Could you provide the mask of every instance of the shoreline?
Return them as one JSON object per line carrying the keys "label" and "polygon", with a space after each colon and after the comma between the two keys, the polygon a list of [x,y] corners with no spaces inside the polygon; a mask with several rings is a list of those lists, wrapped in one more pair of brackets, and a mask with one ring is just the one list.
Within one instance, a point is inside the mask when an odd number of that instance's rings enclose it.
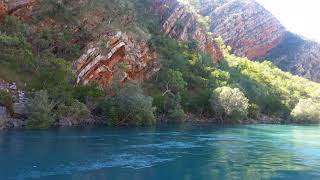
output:
{"label": "shoreline", "polygon": [[[295,124],[293,123],[287,123],[281,118],[265,116],[261,116],[256,119],[247,119],[240,122],[233,122],[226,120],[221,120],[217,118],[213,117],[202,117],[190,114],[189,113],[183,122],[171,122],[168,118],[163,115],[158,115],[156,118],[156,122],[154,126],[163,125],[167,125],[174,124],[172,125],[185,124],[199,124],[222,125],[240,125],[263,124],[273,124],[277,125],[284,124]],[[54,124],[51,128],[55,128],[84,127],[94,126],[101,127],[105,126],[106,127],[110,127],[104,119],[93,117],[83,122],[78,122],[70,119],[66,119],[60,120]],[[26,119],[6,118],[8,119],[4,121],[0,121],[0,131],[17,130],[23,130],[28,129],[26,126]],[[114,128],[131,127],[129,126],[119,126]]]}

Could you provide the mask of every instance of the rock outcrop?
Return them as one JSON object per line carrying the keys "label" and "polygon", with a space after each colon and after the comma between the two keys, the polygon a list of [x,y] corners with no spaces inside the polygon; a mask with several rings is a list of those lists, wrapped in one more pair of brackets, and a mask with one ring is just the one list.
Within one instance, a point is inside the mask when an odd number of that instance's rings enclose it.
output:
{"label": "rock outcrop", "polygon": [[196,13],[191,11],[186,5],[181,3],[177,0],[171,0],[167,1],[161,0],[154,0],[152,4],[151,11],[157,14],[161,19],[163,30],[165,34],[177,40],[185,41],[198,41],[200,49],[208,53],[212,58],[216,62],[220,61],[223,57],[222,53],[219,48],[214,41],[214,36],[207,35],[207,32],[203,26],[198,20],[200,16]]}
{"label": "rock outcrop", "polygon": [[281,24],[273,15],[262,6],[253,0],[203,0],[202,4],[207,4],[201,8],[201,15],[210,17],[210,31],[215,34],[221,36],[225,41],[225,43],[232,47],[236,55],[248,57],[250,59],[265,55],[268,51],[278,45],[285,32],[285,28]]}
{"label": "rock outcrop", "polygon": [[117,65],[122,63],[127,65],[126,75],[126,79],[138,80],[142,80],[150,77],[154,74],[160,69],[158,63],[156,53],[147,42],[143,41],[138,42],[121,32],[110,32],[103,35],[96,41],[90,43],[87,47],[84,54],[76,61],[75,66],[78,75],[77,79],[77,83],[86,84],[92,82],[96,82],[101,85],[108,85],[111,81],[116,73],[117,69]]}
{"label": "rock outcrop", "polygon": [[18,17],[23,20],[27,20],[31,18],[33,5],[34,4],[36,0],[0,0],[0,20],[7,15],[13,15]]}

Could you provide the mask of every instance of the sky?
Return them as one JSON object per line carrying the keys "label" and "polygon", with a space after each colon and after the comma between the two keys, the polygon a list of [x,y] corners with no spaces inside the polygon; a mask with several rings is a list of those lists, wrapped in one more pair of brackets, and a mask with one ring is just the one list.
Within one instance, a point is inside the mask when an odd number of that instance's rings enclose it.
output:
{"label": "sky", "polygon": [[280,20],[281,23],[289,30],[306,38],[320,42],[320,0],[256,0],[261,4]]}

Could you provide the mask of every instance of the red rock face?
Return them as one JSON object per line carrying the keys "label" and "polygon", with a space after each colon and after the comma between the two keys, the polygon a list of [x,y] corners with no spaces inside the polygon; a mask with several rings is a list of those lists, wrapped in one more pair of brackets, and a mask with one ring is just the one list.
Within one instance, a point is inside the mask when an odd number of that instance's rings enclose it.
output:
{"label": "red rock face", "polygon": [[143,80],[150,77],[159,70],[159,68],[155,51],[151,50],[146,42],[139,42],[135,41],[126,35],[120,32],[114,32],[106,34],[100,37],[98,41],[93,42],[89,44],[85,53],[76,61],[75,66],[78,76],[77,83],[83,84],[87,84],[91,82],[96,82],[101,85],[108,85],[112,82],[113,77],[117,70],[117,65],[121,63],[128,65],[124,81],[128,79],[137,80]]}
{"label": "red rock face", "polygon": [[176,0],[167,0],[169,1],[161,0],[154,0],[151,9],[151,11],[155,13],[161,17],[162,24],[164,33],[173,38],[177,40],[186,41],[191,41],[196,40],[199,44],[200,49],[208,53],[216,63],[222,59],[222,53],[215,43],[213,37],[208,35],[207,33],[197,20],[197,14],[190,11],[185,5],[180,3]]}
{"label": "red rock face", "polygon": [[0,2],[0,20],[4,18],[3,17],[7,14],[8,10],[8,5],[6,3],[2,2]]}
{"label": "red rock face", "polygon": [[239,56],[245,56],[252,59],[265,55],[269,50],[277,46],[280,42],[285,33],[285,29],[275,17],[263,7],[253,0],[225,0],[221,1],[213,0],[205,0],[207,5],[201,9],[201,14],[210,17],[210,31],[215,34],[221,36],[225,41],[229,45],[233,48],[235,54]]}
{"label": "red rock face", "polygon": [[[187,9],[185,5],[178,2],[178,0],[154,0],[153,11],[160,15],[163,22],[163,31],[170,36],[183,41],[196,40],[200,42],[200,46],[202,50],[210,51],[211,50],[205,47],[214,47],[212,41],[204,30],[199,24],[196,19],[198,15],[205,16],[209,16],[210,31],[215,36],[220,36],[224,39],[226,44],[232,47],[235,54],[239,56],[245,56],[252,59],[265,55],[269,50],[277,46],[285,32],[284,28],[275,17],[253,0],[239,0],[235,1],[231,0],[202,0],[197,11],[191,12]],[[214,57],[214,54],[213,57],[219,60],[220,57]]]}
{"label": "red rock face", "polygon": [[31,18],[33,5],[35,2],[35,0],[11,0],[7,1],[1,1],[0,4],[0,19],[2,19],[7,15],[13,15],[21,19],[22,20],[30,20]]}

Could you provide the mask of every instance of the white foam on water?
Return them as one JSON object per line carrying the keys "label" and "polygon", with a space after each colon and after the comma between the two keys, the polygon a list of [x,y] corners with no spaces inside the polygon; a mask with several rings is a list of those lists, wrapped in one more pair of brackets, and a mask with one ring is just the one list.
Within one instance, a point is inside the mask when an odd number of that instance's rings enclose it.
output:
{"label": "white foam on water", "polygon": [[51,176],[58,175],[66,175],[73,174],[76,172],[83,172],[96,170],[106,168],[120,167],[123,168],[139,169],[148,168],[164,162],[172,161],[176,158],[162,158],[152,155],[144,155],[128,154],[124,153],[122,154],[114,155],[104,161],[100,160],[95,162],[81,162],[71,163],[68,165],[59,165],[50,169],[52,170],[34,170],[41,167],[32,167],[32,169],[27,169],[13,179],[19,179],[17,180],[28,178],[35,178]]}

